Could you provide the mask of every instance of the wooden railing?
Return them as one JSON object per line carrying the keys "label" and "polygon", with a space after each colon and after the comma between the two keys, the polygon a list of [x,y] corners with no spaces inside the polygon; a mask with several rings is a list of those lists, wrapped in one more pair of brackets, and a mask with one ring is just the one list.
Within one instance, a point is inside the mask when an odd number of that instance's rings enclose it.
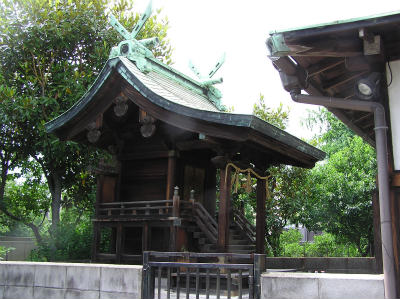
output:
{"label": "wooden railing", "polygon": [[242,213],[235,209],[233,209],[233,217],[235,222],[242,230],[250,241],[254,243],[256,240],[256,229],[253,224],[250,223]]}
{"label": "wooden railing", "polygon": [[194,202],[193,206],[194,216],[196,223],[202,231],[213,244],[216,244],[218,239],[218,225],[214,218],[210,215],[208,211],[198,202]]}
{"label": "wooden railing", "polygon": [[119,218],[124,217],[164,217],[172,216],[173,204],[173,200],[157,200],[155,201],[140,201],[124,202],[102,203],[98,204],[97,217],[102,218],[106,218],[115,217]]}
{"label": "wooden railing", "polygon": [[187,201],[180,200],[180,196],[178,194],[179,189],[176,186],[172,200],[140,201],[102,203],[98,204],[96,214],[98,219],[118,219],[125,218],[141,220],[142,219],[157,219],[166,218],[170,220],[176,220],[180,221],[185,220],[194,222],[206,236],[212,244],[216,244],[218,239],[218,224],[216,221],[202,205],[194,200],[194,192],[191,192],[191,198]]}

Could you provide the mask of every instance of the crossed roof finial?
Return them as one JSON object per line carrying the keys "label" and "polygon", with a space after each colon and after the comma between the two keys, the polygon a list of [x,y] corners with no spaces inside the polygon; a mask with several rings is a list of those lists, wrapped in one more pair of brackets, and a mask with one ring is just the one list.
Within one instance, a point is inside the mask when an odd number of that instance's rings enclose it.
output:
{"label": "crossed roof finial", "polygon": [[139,40],[136,39],[138,34],[145,24],[151,15],[152,11],[152,1],[150,1],[145,11],[141,16],[138,22],[133,29],[131,33],[116,19],[114,15],[110,14],[110,23],[114,28],[125,40],[120,42],[118,46],[112,48],[109,57],[110,59],[119,56],[124,56],[131,60],[135,62],[138,68],[143,72],[149,72],[151,69],[150,65],[147,63],[146,58],[154,58],[153,54],[147,47],[153,46],[157,45],[159,41],[157,37]]}
{"label": "crossed roof finial", "polygon": [[208,76],[203,76],[193,63],[189,60],[189,66],[190,68],[200,80],[201,84],[205,86],[210,86],[219,83],[223,83],[223,78],[213,79],[212,78],[217,71],[218,71],[225,61],[225,53],[224,53],[217,62],[213,69],[206,75]]}

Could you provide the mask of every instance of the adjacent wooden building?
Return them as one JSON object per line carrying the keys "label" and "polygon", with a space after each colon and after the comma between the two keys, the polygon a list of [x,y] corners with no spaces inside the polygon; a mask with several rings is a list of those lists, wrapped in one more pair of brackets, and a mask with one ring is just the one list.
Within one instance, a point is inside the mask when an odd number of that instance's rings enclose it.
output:
{"label": "adjacent wooden building", "polygon": [[46,125],[48,132],[55,134],[62,140],[71,140],[92,145],[107,151],[114,157],[110,163],[101,163],[97,169],[98,182],[94,233],[93,260],[120,263],[140,262],[143,250],[173,251],[226,252],[264,252],[265,234],[265,180],[259,180],[257,187],[257,224],[255,228],[237,211],[231,207],[231,167],[227,166],[229,162],[241,168],[250,168],[262,177],[271,165],[286,164],[310,168],[319,160],[324,157],[324,153],[293,136],[251,115],[242,115],[223,112],[219,101],[220,93],[212,84],[195,81],[148,55],[137,58],[121,53],[109,60],[90,89],[73,107]]}
{"label": "adjacent wooden building", "polygon": [[[286,90],[290,91],[303,89],[310,95],[316,97],[326,97],[328,104],[323,104],[352,130],[373,147],[378,148],[377,131],[384,130],[388,137],[384,141],[385,152],[382,159],[388,166],[386,173],[380,173],[380,178],[389,177],[380,189],[389,188],[389,198],[379,200],[374,196],[375,253],[378,262],[382,263],[382,252],[388,256],[386,262],[387,266],[385,279],[396,275],[396,281],[391,283],[391,290],[396,283],[398,295],[400,292],[400,128],[399,115],[400,103],[399,97],[400,85],[400,12],[396,11],[378,15],[323,24],[294,29],[273,32],[267,42],[269,53],[275,67],[279,72]],[[385,126],[377,126],[375,112],[348,105],[355,101],[362,101],[381,106]],[[390,245],[384,245],[383,251],[380,243],[381,239],[380,227],[383,223],[391,228],[391,236]],[[387,219],[380,218],[379,203],[388,207]],[[337,105],[341,102],[345,105]],[[378,168],[380,163],[378,158]],[[386,293],[388,288],[386,283]]]}

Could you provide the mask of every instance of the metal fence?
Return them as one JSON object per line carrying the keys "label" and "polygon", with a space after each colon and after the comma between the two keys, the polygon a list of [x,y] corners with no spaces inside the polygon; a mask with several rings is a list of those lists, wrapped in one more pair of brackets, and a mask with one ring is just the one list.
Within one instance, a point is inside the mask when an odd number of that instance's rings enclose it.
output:
{"label": "metal fence", "polygon": [[241,298],[258,299],[260,296],[260,276],[265,267],[265,256],[257,254],[210,253],[168,252],[144,252],[143,257],[143,299],[186,298],[207,298]]}

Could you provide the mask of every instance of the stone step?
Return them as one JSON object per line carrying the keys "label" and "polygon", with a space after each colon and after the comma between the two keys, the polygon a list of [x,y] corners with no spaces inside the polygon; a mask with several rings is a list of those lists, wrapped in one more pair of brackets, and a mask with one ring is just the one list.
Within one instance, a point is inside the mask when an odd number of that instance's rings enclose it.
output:
{"label": "stone step", "polygon": [[229,244],[234,245],[250,245],[248,244],[252,245],[251,244],[248,240],[242,239],[230,239],[229,242]]}
{"label": "stone step", "polygon": [[193,237],[197,239],[205,237],[205,234],[203,232],[199,232],[195,231],[197,232],[193,232]]}
{"label": "stone step", "polygon": [[228,248],[228,252],[230,253],[245,254],[250,254],[255,252],[255,250],[232,250]]}
{"label": "stone step", "polygon": [[228,245],[228,249],[233,251],[240,250],[251,250],[249,251],[255,250],[255,245]]}
{"label": "stone step", "polygon": [[202,246],[201,245],[202,252],[216,252],[217,250],[217,248],[215,244],[206,244]]}

